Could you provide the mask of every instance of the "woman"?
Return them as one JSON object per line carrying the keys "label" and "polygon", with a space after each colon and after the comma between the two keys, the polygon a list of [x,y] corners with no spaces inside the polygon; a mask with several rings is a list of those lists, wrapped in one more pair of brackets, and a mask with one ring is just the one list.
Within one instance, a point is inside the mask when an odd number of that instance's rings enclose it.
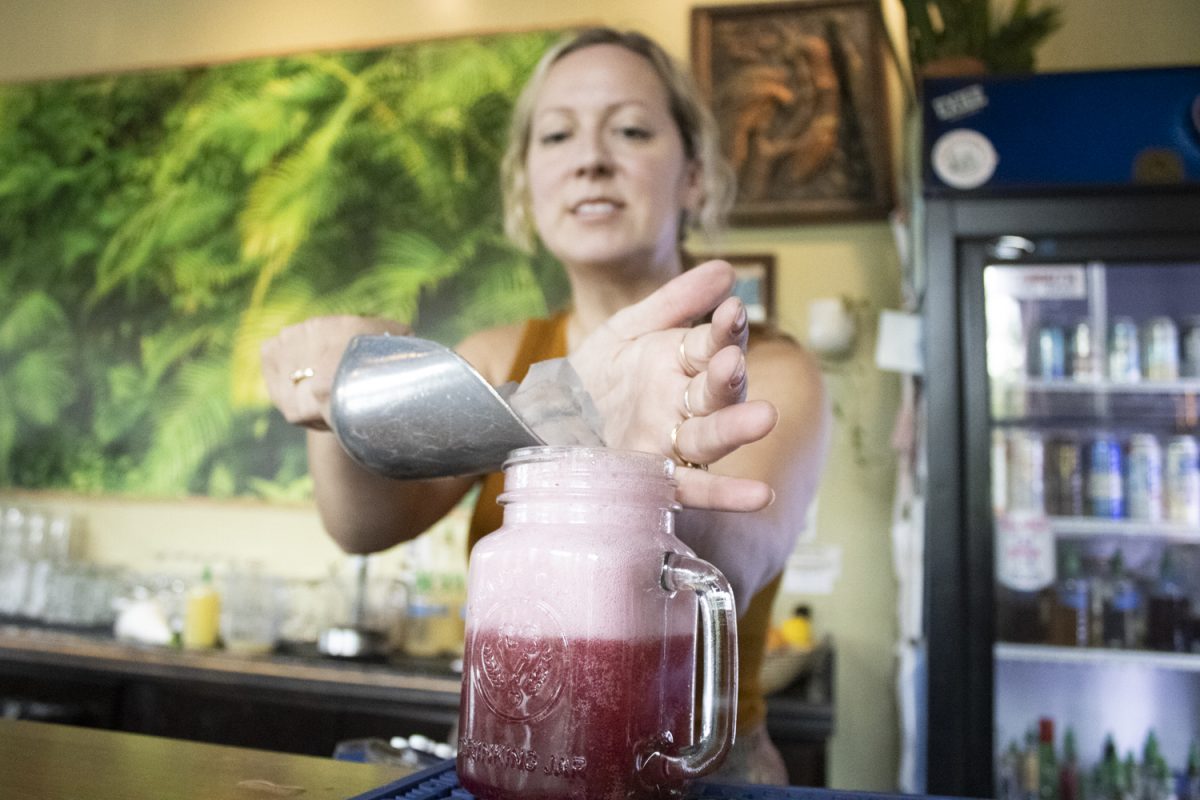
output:
{"label": "woman", "polygon": [[[727,299],[733,270],[718,261],[684,272],[679,244],[688,221],[711,227],[727,207],[731,188],[717,150],[715,127],[689,78],[656,44],[637,34],[592,28],[548,52],[518,101],[504,165],[506,229],[517,241],[530,245],[534,234],[567,270],[573,305],[553,318],[486,330],[463,340],[457,351],[495,385],[522,378],[530,363],[567,355],[602,413],[607,445],[672,455],[681,465],[679,537],[726,573],[738,600],[741,650],[738,741],[721,774],[735,780],[786,784],[782,761],[765,735],[765,706],[757,680],[772,603],[783,564],[802,528],[823,461],[829,420],[818,370],[811,358],[788,338],[766,335],[747,338],[746,310],[736,298]],[[454,506],[476,478],[401,483],[370,475],[349,460],[327,429],[329,377],[348,338],[361,333],[404,332],[403,326],[388,321],[340,317],[312,320],[286,330],[264,346],[264,370],[273,399],[288,420],[309,427],[309,462],[323,521],[342,549],[373,553],[418,534]],[[485,477],[470,531],[470,542],[500,526],[499,475]],[[312,365],[312,379],[293,385],[290,375],[300,365]],[[710,324],[680,329],[715,307]]]}

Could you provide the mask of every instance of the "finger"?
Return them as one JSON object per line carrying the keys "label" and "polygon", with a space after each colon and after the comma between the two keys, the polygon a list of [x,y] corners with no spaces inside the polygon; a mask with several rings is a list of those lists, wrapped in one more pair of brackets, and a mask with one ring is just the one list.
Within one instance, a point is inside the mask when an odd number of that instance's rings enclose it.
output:
{"label": "finger", "polygon": [[729,297],[720,304],[714,313],[712,323],[695,326],[686,332],[680,346],[680,360],[684,367],[685,374],[692,375],[704,371],[712,357],[726,347],[733,345],[744,351],[748,340],[748,319],[743,302],[739,298]]}
{"label": "finger", "polygon": [[748,340],[749,327],[747,311],[742,300],[736,297],[729,297],[720,304],[713,313],[711,335],[713,342],[714,352],[729,344],[736,344],[744,350]]}
{"label": "finger", "polygon": [[295,396],[285,405],[279,406],[286,420],[290,423],[314,430],[327,431],[330,427],[323,415],[324,404],[318,399],[312,390],[302,386],[297,386],[295,392]]}
{"label": "finger", "polygon": [[723,349],[709,361],[708,369],[690,380],[683,394],[681,413],[686,417],[708,415],[715,411],[745,400],[748,385],[744,353],[736,346],[732,345]]}
{"label": "finger", "polygon": [[735,275],[732,267],[724,261],[711,261],[684,272],[659,288],[646,298],[622,310],[609,319],[608,324],[623,337],[632,338],[652,331],[691,325],[692,321],[711,311],[728,296],[734,284]]}
{"label": "finger", "polygon": [[685,507],[720,511],[747,512],[758,511],[770,505],[774,500],[775,494],[768,484],[756,480],[719,475],[692,468],[678,468],[676,472],[678,501]]}
{"label": "finger", "polygon": [[764,400],[755,400],[722,408],[706,416],[699,416],[683,421],[677,428],[674,442],[667,440],[662,452],[676,454],[680,459],[697,464],[711,464],[740,447],[760,440],[774,428],[778,420],[778,412],[772,404]]}

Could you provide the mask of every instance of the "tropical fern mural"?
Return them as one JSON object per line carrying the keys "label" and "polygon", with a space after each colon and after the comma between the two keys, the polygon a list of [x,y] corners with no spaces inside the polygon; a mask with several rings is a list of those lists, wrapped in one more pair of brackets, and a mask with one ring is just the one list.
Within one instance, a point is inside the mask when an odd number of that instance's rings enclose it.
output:
{"label": "tropical fern mural", "polygon": [[372,50],[250,60],[233,64],[0,87],[0,266],[0,485],[162,497],[195,494],[300,500],[309,494],[302,435],[270,408],[259,372],[259,344],[285,326],[327,312],[383,315],[412,323],[419,334],[449,343],[478,328],[545,312],[566,298],[565,279],[547,256],[523,256],[502,235],[498,166],[513,99],[554,33],[540,32],[431,42]]}

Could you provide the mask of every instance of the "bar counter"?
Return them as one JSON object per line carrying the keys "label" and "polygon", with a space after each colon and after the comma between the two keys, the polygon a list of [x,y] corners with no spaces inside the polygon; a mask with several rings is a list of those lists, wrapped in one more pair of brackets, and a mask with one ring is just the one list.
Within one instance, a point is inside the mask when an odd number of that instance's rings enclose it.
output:
{"label": "bar counter", "polygon": [[[352,740],[421,734],[435,741],[451,741],[458,714],[460,679],[447,660],[393,658],[387,661],[365,663],[325,658],[302,649],[255,657],[222,651],[198,652],[119,642],[103,632],[84,633],[16,624],[0,624],[0,716],[143,734],[259,750],[330,758],[339,743]],[[826,743],[833,730],[833,651],[827,648],[807,680],[768,698],[768,728],[787,763],[792,784],[822,787],[826,779]],[[0,800],[7,798],[0,781]]]}
{"label": "bar counter", "polygon": [[294,797],[310,800],[343,800],[403,777],[409,772],[399,767],[345,762],[332,759],[247,749],[40,722],[0,719],[0,796],[8,800],[258,800]]}

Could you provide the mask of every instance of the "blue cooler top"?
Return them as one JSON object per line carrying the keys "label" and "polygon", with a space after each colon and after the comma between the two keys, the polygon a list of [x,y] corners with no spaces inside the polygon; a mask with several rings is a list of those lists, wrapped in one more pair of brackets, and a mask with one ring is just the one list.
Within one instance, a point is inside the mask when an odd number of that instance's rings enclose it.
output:
{"label": "blue cooler top", "polygon": [[1138,187],[1200,184],[1200,66],[928,79],[923,83],[924,187],[928,196],[1029,194],[1068,190],[1108,191]]}
{"label": "blue cooler top", "polygon": [[[724,784],[701,780],[694,783],[685,791],[684,800],[920,800],[920,796],[912,795],[841,791],[819,788]],[[355,796],[350,800],[475,800],[473,795],[458,784],[454,760],[450,759],[371,791]]]}

